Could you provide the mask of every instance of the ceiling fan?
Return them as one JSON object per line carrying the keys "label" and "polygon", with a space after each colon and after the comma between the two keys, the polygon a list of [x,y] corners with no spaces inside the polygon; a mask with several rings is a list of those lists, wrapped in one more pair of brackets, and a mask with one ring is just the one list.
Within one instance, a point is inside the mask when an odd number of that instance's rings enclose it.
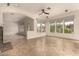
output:
{"label": "ceiling fan", "polygon": [[[45,9],[41,9],[41,13],[39,15],[45,14],[49,15],[50,13],[45,11]],[[50,10],[52,8],[48,7],[47,10]]]}
{"label": "ceiling fan", "polygon": [[49,13],[44,10],[46,9],[41,9],[41,12],[43,12],[39,15],[44,14],[50,15],[49,14]]}

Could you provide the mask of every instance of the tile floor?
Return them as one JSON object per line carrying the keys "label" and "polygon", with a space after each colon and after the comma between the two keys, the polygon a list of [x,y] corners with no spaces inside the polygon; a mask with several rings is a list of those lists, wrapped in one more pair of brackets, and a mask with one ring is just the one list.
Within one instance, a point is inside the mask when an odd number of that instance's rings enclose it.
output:
{"label": "tile floor", "polygon": [[6,52],[1,52],[0,55],[3,56],[70,56],[79,55],[79,41],[77,40],[65,39],[53,37],[48,37],[50,36],[46,37],[44,37],[32,39],[27,40],[23,38],[25,37],[17,36],[7,36],[4,38],[4,42],[11,42],[13,47],[13,49],[5,51]]}

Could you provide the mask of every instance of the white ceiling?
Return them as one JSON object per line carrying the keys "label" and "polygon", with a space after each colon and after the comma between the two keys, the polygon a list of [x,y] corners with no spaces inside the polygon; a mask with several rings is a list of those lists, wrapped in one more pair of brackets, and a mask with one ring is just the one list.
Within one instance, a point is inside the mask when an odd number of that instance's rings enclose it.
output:
{"label": "white ceiling", "polygon": [[[40,16],[38,15],[41,9],[44,8],[46,9],[47,7],[51,7],[51,11],[50,9],[49,12],[51,17],[61,14],[66,12],[65,11],[67,8],[68,12],[74,11],[79,9],[79,4],[77,3],[11,3],[10,6],[12,6],[16,7],[20,9],[26,10],[28,12],[33,15],[37,15]],[[0,6],[7,6],[5,3],[4,4],[0,4]],[[40,18],[40,17],[39,16],[39,18]],[[41,18],[42,18],[42,17],[41,16]]]}
{"label": "white ceiling", "polygon": [[18,7],[19,8],[24,9],[30,13],[35,14],[37,13],[38,14],[42,8],[52,7],[51,8],[51,10],[49,11],[51,15],[52,16],[60,14],[66,12],[64,10],[66,9],[70,11],[68,12],[73,11],[79,9],[79,4],[77,3],[58,3],[60,4],[56,3],[58,4],[52,3],[26,3],[22,4],[24,3],[21,3],[17,4],[12,4]]}
{"label": "white ceiling", "polygon": [[[23,9],[30,13],[34,14],[39,13],[39,11],[43,8],[51,7],[51,10],[49,11],[53,17],[54,14],[55,15],[59,14],[64,13],[64,10],[67,9],[70,11],[68,12],[73,11],[79,9],[79,4],[77,3],[14,3],[12,4],[13,3],[9,4],[12,6],[16,6],[15,7]],[[6,6],[5,2],[4,4],[0,4],[0,6],[4,6],[2,5]]]}

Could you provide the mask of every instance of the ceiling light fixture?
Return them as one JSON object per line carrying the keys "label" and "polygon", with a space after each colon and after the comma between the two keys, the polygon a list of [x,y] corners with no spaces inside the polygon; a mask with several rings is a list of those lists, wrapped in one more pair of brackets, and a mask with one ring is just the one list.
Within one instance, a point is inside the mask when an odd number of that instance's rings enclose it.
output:
{"label": "ceiling light fixture", "polygon": [[48,7],[45,9],[41,9],[41,14],[40,12],[39,17],[41,15],[45,15],[47,19],[48,17],[49,19],[49,14],[50,16],[49,10],[52,8]]}
{"label": "ceiling light fixture", "polygon": [[41,9],[41,13],[38,15],[46,14],[47,15],[51,14],[49,12],[46,12],[51,9],[49,6],[47,9],[46,7],[47,11],[44,9]]}

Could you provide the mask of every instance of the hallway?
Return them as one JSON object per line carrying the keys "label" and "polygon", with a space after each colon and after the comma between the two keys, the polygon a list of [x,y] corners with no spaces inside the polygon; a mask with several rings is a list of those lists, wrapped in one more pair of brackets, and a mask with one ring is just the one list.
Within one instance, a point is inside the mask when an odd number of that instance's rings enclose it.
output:
{"label": "hallway", "polygon": [[[17,55],[21,56],[19,55],[24,56],[53,56],[66,55],[64,56],[69,55],[79,55],[79,41],[70,39],[69,41],[69,39],[65,39],[53,37],[48,37],[50,36],[38,38],[27,40],[22,37],[15,36],[17,37],[11,36],[11,38],[7,37],[6,39],[8,40],[12,40],[11,41],[13,48],[12,50],[8,50],[4,52],[0,53],[0,55],[6,56],[4,55],[13,56],[19,56]],[[8,38],[10,39],[7,39]]]}

